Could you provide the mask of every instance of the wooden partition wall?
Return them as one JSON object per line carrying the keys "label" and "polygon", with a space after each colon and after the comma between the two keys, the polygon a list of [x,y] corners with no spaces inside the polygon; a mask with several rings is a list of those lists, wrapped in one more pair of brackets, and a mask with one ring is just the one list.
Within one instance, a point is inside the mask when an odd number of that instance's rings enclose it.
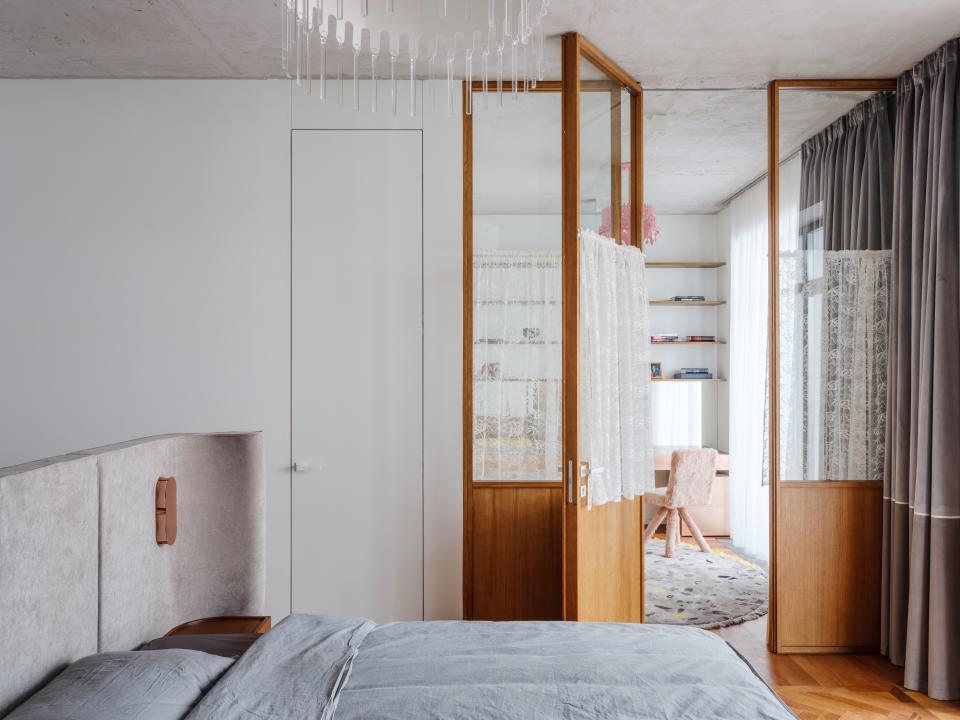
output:
{"label": "wooden partition wall", "polygon": [[[769,462],[771,483],[770,592],[770,613],[768,623],[768,648],[775,653],[802,653],[876,652],[879,648],[882,521],[882,481],[870,480],[799,481],[781,477],[780,399],[779,382],[769,382],[770,417]],[[779,228],[780,208],[780,104],[782,90],[859,91],[895,90],[896,80],[776,80],[768,85],[768,181],[770,378],[780,378]]]}
{"label": "wooden partition wall", "polygon": [[[622,202],[629,201],[633,243],[642,235],[642,88],[599,50],[576,32],[563,35],[562,81],[541,81],[530,91],[561,93],[562,140],[563,408],[563,481],[474,482],[473,247],[473,115],[467,112],[467,93],[483,89],[482,83],[464,84],[463,145],[463,284],[464,288],[463,447],[464,548],[463,593],[465,619],[506,620],[549,619],[643,621],[642,497],[588,509],[580,491],[589,481],[589,471],[581,468],[578,433],[578,310],[580,202],[580,92],[607,92],[610,97],[610,176],[612,235],[620,239]],[[622,93],[628,96],[630,150],[623,154]],[[622,188],[622,161],[630,159],[628,192]],[[596,77],[580,79],[580,62],[588,62]],[[504,83],[505,92],[513,89],[511,83]]]}
{"label": "wooden partition wall", "polygon": [[[641,502],[622,502],[586,511],[578,496],[589,475],[580,471],[576,419],[577,356],[575,339],[577,330],[577,272],[576,236],[579,229],[579,93],[588,83],[580,81],[578,63],[586,56],[603,68],[605,56],[574,33],[564,37],[564,81],[539,83],[535,92],[562,92],[564,123],[563,154],[564,392],[564,480],[560,482],[473,482],[472,328],[473,232],[473,117],[463,115],[464,180],[464,375],[463,380],[464,616],[469,619],[516,619],[643,620],[642,585]],[[771,502],[769,650],[786,653],[871,652],[878,648],[882,482],[872,480],[801,481],[780,477],[779,382],[769,385]],[[793,80],[772,82],[768,89],[770,378],[780,378],[779,326],[780,92],[787,89],[878,91],[894,89],[893,80]],[[610,64],[619,87],[631,87],[631,179],[632,227],[641,228],[642,90]],[[611,160],[619,161],[619,148],[611,148]],[[464,93],[483,87],[477,82]]]}

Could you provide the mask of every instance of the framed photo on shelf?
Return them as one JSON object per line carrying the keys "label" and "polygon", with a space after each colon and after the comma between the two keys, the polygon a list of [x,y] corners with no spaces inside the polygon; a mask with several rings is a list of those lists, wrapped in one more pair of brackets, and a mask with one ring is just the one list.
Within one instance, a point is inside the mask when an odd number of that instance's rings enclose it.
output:
{"label": "framed photo on shelf", "polygon": [[651,379],[658,379],[663,377],[662,364],[659,360],[655,362],[650,362],[650,375]]}

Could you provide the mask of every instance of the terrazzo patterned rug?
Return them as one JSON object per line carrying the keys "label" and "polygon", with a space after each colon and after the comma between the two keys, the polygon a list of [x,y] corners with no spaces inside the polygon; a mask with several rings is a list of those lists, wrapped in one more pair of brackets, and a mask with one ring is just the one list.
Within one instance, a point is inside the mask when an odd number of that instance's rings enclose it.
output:
{"label": "terrazzo patterned rug", "polygon": [[697,547],[682,543],[675,550],[672,559],[663,556],[665,542],[657,537],[646,542],[645,568],[646,610],[645,621],[649,623],[688,625],[709,629],[738,624],[767,614],[768,578],[763,569],[728,550],[714,549],[709,553],[703,553]]}

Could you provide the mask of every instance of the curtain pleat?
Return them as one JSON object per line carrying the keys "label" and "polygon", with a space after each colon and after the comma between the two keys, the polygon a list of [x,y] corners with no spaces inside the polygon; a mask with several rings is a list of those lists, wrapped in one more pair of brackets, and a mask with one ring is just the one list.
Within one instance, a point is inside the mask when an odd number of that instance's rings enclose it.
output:
{"label": "curtain pleat", "polygon": [[939,699],[960,699],[960,309],[960,116],[960,81],[957,76],[960,41],[954,39],[899,78],[893,221],[893,248],[888,411],[884,493],[881,651],[905,669],[905,686]]}
{"label": "curtain pleat", "polygon": [[[801,149],[801,233],[806,241],[802,249],[843,250],[881,250],[891,248],[892,229],[891,225],[894,152],[894,127],[896,115],[896,98],[894,93],[878,93],[862,103],[819,133],[805,142]],[[822,235],[810,231],[821,226],[823,231]]]}

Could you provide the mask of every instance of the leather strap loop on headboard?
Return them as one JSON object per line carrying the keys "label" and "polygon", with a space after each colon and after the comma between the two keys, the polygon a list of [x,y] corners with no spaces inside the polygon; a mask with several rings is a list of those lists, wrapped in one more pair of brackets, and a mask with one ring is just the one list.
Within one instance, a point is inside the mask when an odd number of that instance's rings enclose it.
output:
{"label": "leather strap loop on headboard", "polygon": [[[264,479],[262,434],[182,435],[157,438],[115,449],[100,456],[100,604],[99,651],[125,650],[163,634],[172,627],[190,619],[220,615],[263,615],[264,593]],[[156,478],[176,477],[177,533],[175,545],[156,545],[151,525],[156,512]]]}
{"label": "leather strap loop on headboard", "polygon": [[176,542],[177,530],[176,481],[174,477],[161,477],[157,480],[156,491],[156,541],[158,545],[172,545]]}

